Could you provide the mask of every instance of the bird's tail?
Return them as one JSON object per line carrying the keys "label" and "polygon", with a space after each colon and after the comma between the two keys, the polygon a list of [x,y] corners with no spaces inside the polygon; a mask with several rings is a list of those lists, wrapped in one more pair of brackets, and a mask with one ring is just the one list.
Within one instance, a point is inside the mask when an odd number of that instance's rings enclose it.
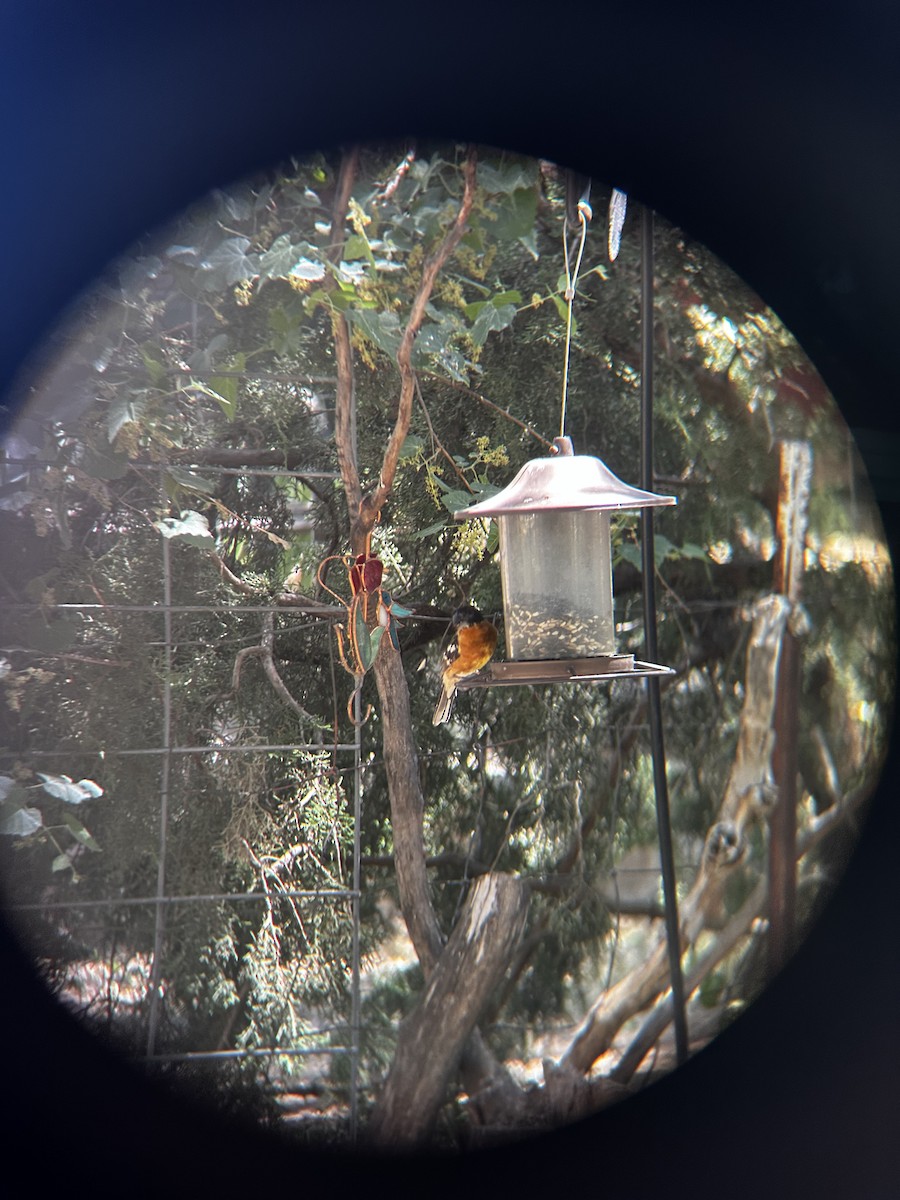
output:
{"label": "bird's tail", "polygon": [[433,720],[433,725],[438,725],[446,722],[449,718],[455,694],[455,689],[449,692],[443,686],[434,711]]}

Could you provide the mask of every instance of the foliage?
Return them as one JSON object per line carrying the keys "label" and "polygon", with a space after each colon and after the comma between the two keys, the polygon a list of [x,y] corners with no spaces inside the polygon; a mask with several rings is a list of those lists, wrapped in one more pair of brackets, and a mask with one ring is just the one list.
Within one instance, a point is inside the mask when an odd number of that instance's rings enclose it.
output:
{"label": "foliage", "polygon": [[[113,265],[21,386],[31,399],[7,440],[0,487],[3,619],[3,852],[8,896],[72,902],[62,920],[86,959],[153,951],[155,907],[123,904],[156,893],[162,805],[167,809],[164,871],[167,894],[217,899],[169,906],[161,971],[172,1046],[290,1050],[345,1039],[349,1012],[351,901],[293,893],[346,892],[352,884],[352,758],[333,748],[354,738],[320,564],[347,555],[348,529],[334,446],[334,318],[348,319],[355,359],[355,452],[364,488],[373,486],[397,405],[395,357],[423,265],[460,203],[462,150],[447,146],[366,147],[347,212],[342,255],[334,255],[339,156],[321,154],[212,195]],[[652,789],[641,692],[626,684],[469,692],[446,727],[433,728],[434,660],[449,614],[464,595],[492,614],[501,608],[494,528],[450,516],[500,487],[557,431],[565,317],[560,276],[565,196],[561,171],[511,154],[481,152],[469,230],[439,278],[413,351],[418,396],[391,497],[372,538],[394,601],[418,739],[434,903],[448,931],[474,873],[489,866],[523,875],[536,886],[525,949],[490,1017],[497,1053],[526,1058],[541,1026],[578,1018],[586,996],[607,976],[618,927],[602,884],[624,852],[654,839]],[[680,672],[664,695],[675,828],[701,839],[718,805],[732,757],[742,693],[744,604],[771,588],[778,439],[809,439],[816,461],[803,593],[812,628],[803,645],[802,810],[811,818],[854,789],[871,787],[886,735],[892,580],[879,522],[847,432],[813,367],[775,316],[705,249],[656,219],[656,466],[660,487],[680,500],[657,521],[660,657]],[[638,458],[638,236],[629,213],[615,264],[592,231],[578,286],[566,423],[580,453],[595,453],[632,483]],[[362,954],[371,967],[383,950],[384,931],[374,905],[396,898],[379,710],[366,679],[362,736]],[[400,968],[367,975],[363,1076],[373,1086],[387,1069],[397,1019],[412,1003],[418,972]],[[626,513],[614,525],[619,649],[642,653],[639,523]],[[49,824],[30,796],[41,791],[60,806],[62,826]],[[271,660],[295,706],[287,705],[263,667],[269,627]],[[56,752],[72,778],[37,772],[44,751]],[[99,925],[79,903],[113,899]],[[56,840],[60,831],[96,854],[79,858]],[[66,809],[83,803],[91,833]],[[809,873],[830,869],[824,851]]]}

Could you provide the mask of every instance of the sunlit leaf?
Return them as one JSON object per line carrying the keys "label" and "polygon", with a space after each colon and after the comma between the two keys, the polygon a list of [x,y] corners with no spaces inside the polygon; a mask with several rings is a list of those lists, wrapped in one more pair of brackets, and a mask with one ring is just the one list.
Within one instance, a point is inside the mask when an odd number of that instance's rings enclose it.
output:
{"label": "sunlit leaf", "polygon": [[207,290],[215,290],[255,277],[259,272],[259,262],[257,257],[246,253],[251,241],[245,237],[231,237],[222,241],[199,265],[201,287]]}
{"label": "sunlit leaf", "polygon": [[233,376],[214,376],[209,381],[207,392],[218,404],[228,420],[233,420],[237,412],[238,380]]}
{"label": "sunlit leaf", "polygon": [[51,872],[56,872],[67,869],[73,869],[72,861],[67,854],[63,853],[56,856],[51,863]]}
{"label": "sunlit leaf", "polygon": [[260,255],[259,266],[259,273],[262,278],[275,278],[287,276],[293,266],[301,255],[301,246],[293,244],[289,233],[284,233],[275,239],[269,249]]}
{"label": "sunlit leaf", "polygon": [[71,804],[81,804],[87,800],[97,798],[103,794],[102,788],[93,781],[87,779],[76,782],[66,775],[49,775],[38,772],[38,777],[43,780],[43,789],[55,798],[60,799]]}
{"label": "sunlit leaf", "polygon": [[43,818],[40,810],[30,807],[21,807],[0,819],[0,835],[17,836],[29,836],[43,826]]}
{"label": "sunlit leaf", "polygon": [[183,541],[187,544],[208,550],[214,546],[214,540],[209,530],[209,524],[207,519],[203,514],[190,510],[181,512],[180,518],[167,517],[155,522],[155,526],[167,539],[177,539]]}
{"label": "sunlit leaf", "polygon": [[326,273],[325,267],[316,260],[301,256],[293,265],[287,274],[292,277],[311,282],[322,280]]}

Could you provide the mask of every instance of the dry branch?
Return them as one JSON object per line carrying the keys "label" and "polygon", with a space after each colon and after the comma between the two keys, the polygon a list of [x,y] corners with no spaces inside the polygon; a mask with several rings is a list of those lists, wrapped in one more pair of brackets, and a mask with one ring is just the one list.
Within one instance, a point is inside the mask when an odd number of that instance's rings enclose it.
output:
{"label": "dry branch", "polygon": [[[707,833],[699,875],[680,909],[680,931],[682,951],[694,943],[702,931],[718,922],[726,882],[746,854],[745,826],[769,814],[774,797],[771,768],[774,738],[773,721],[780,650],[792,607],[783,596],[770,595],[757,602],[752,611],[752,625],[747,654],[744,703],[741,715],[737,750],[717,819]],[[645,961],[597,999],[559,1064],[586,1074],[598,1057],[608,1049],[621,1026],[663,992],[668,982],[667,946],[662,936]]]}

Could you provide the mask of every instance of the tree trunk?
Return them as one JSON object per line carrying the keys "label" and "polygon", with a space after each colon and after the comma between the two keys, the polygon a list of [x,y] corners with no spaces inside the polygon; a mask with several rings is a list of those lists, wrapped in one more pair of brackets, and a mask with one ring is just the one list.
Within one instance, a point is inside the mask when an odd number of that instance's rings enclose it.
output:
{"label": "tree trunk", "polygon": [[413,946],[427,979],[442,951],[443,939],[432,904],[428,884],[423,828],[423,800],[418,771],[418,757],[410,713],[409,692],[400,655],[387,646],[378,654],[373,668],[380,701],[380,717],[383,729],[383,749],[390,802],[395,864],[401,908]]}
{"label": "tree trunk", "polygon": [[408,1148],[421,1143],[427,1136],[446,1097],[447,1088],[462,1051],[485,1004],[501,982],[506,965],[523,932],[528,906],[528,888],[521,880],[502,874],[487,874],[475,881],[449,940],[414,1011],[402,1024],[393,1065],[371,1121],[370,1135],[379,1145]]}

